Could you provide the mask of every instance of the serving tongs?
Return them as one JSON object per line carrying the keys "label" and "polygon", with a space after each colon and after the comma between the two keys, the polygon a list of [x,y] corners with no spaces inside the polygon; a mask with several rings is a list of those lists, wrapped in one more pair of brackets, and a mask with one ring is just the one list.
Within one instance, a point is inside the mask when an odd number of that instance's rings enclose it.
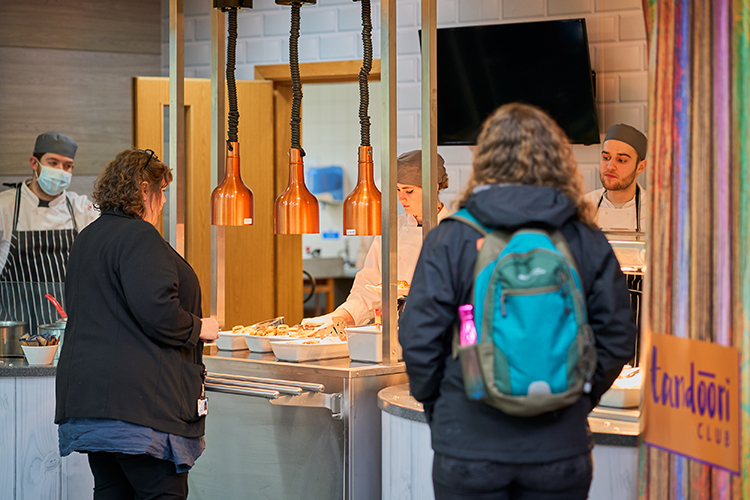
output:
{"label": "serving tongs", "polygon": [[285,316],[279,316],[279,317],[272,319],[262,321],[252,325],[247,328],[253,329],[257,329],[270,327],[277,326],[285,324]]}

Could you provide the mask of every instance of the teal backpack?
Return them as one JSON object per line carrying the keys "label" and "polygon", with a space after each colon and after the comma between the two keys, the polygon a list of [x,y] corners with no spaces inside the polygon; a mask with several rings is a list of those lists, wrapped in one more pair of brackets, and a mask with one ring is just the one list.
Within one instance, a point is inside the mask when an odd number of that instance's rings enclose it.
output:
{"label": "teal backpack", "polygon": [[475,265],[473,296],[474,320],[477,332],[477,344],[460,346],[457,332],[453,343],[454,357],[461,359],[465,389],[469,398],[479,400],[510,415],[519,416],[534,416],[574,404],[584,394],[591,391],[591,381],[597,362],[593,332],[588,323],[583,290],[575,262],[562,233],[523,228],[511,233],[484,227],[464,208],[450,217],[474,228],[485,237]]}

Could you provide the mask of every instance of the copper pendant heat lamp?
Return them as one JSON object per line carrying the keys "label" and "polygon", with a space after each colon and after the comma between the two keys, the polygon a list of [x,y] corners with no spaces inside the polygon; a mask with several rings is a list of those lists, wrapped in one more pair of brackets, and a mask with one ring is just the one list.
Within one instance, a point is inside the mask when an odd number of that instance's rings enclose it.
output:
{"label": "copper pendant heat lamp", "polygon": [[[252,192],[242,180],[240,170],[240,160],[239,145],[237,134],[239,115],[237,104],[236,84],[234,74],[236,56],[235,52],[237,33],[237,6],[230,7],[222,6],[222,10],[228,11],[227,67],[226,71],[227,89],[229,106],[228,121],[228,135],[226,155],[225,176],[223,180],[213,191],[211,197],[211,224],[223,226],[242,226],[253,225],[254,217],[254,197]],[[245,4],[247,1],[234,3]]]}
{"label": "copper pendant heat lamp", "polygon": [[300,24],[300,9],[303,4],[316,4],[315,0],[294,1],[276,0],[278,5],[291,5],[290,56],[290,70],[292,82],[293,99],[291,117],[291,147],[289,151],[289,180],[288,185],[284,192],[276,199],[274,209],[274,234],[307,234],[319,232],[319,209],[318,200],[307,188],[304,181],[304,169],[303,158],[305,154],[301,146],[300,135],[300,117],[302,93],[298,59],[298,44]]}
{"label": "copper pendant heat lamp", "polygon": [[211,197],[211,225],[238,226],[253,225],[254,209],[254,197],[252,192],[243,181],[240,174],[239,142],[227,142],[225,176],[222,182],[214,190]]}
{"label": "copper pendant heat lamp", "polygon": [[304,182],[304,167],[300,149],[290,148],[289,153],[289,182],[285,191],[275,201],[275,224],[274,229],[276,234],[306,234],[319,232],[319,207],[317,198],[308,190]]}
{"label": "copper pendant heat lamp", "polygon": [[373,171],[372,146],[360,146],[358,150],[358,182],[354,189],[345,200],[343,208],[344,232],[345,236],[376,235],[381,234],[381,194],[374,182]]}
{"label": "copper pendant heat lamp", "polygon": [[373,53],[371,36],[372,28],[370,6],[370,0],[361,0],[362,14],[363,64],[359,74],[360,101],[359,114],[361,130],[361,144],[358,150],[358,182],[354,189],[344,201],[343,210],[343,234],[347,236],[372,235],[381,235],[381,194],[374,182],[372,150],[370,143],[370,119],[368,115],[369,97],[368,76],[372,66],[372,57]]}

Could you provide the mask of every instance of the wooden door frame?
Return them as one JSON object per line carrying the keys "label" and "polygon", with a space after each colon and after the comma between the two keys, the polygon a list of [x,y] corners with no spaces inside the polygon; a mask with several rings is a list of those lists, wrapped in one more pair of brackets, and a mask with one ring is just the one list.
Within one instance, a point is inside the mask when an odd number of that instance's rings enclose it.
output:
{"label": "wooden door frame", "polygon": [[[225,227],[226,250],[223,273],[228,278],[223,291],[227,299],[223,327],[230,328],[237,324],[250,324],[276,316],[291,314],[275,303],[275,295],[268,290],[278,290],[280,295],[291,295],[288,282],[274,274],[276,268],[284,269],[274,263],[275,245],[279,239],[273,233],[273,208],[275,180],[272,129],[267,126],[273,119],[273,87],[270,82],[237,80],[239,112],[247,119],[242,122],[238,132],[241,145],[241,166],[243,179],[254,191],[256,206],[255,225],[248,227]],[[187,110],[185,128],[186,155],[185,160],[185,196],[186,200],[185,235],[185,258],[195,270],[201,284],[204,317],[210,314],[211,267],[210,226],[211,175],[210,170],[210,79],[185,79],[184,104]],[[169,79],[165,77],[135,77],[132,84],[133,102],[133,145],[138,148],[152,148],[158,156],[162,156],[164,141],[164,106],[169,106]],[[301,320],[302,295],[300,290],[298,302]]]}

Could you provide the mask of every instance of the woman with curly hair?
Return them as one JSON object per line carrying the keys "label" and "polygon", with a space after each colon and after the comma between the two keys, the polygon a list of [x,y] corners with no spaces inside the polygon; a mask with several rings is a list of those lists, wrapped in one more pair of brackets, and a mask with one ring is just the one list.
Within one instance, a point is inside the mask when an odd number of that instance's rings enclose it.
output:
{"label": "woman with curly hair", "polygon": [[513,416],[466,395],[460,361],[451,355],[454,330],[459,325],[458,306],[472,303],[474,269],[482,236],[478,230],[457,220],[445,219],[425,240],[412,282],[410,297],[399,324],[399,335],[413,396],[424,404],[434,449],[433,480],[436,499],[586,499],[592,476],[591,450],[593,443],[586,417],[634,353],[635,332],[624,278],[608,241],[593,223],[592,209],[584,200],[581,178],[567,138],[557,124],[539,108],[522,104],[506,104],[495,111],[486,121],[479,137],[472,177],[459,202],[484,227],[512,232],[520,228],[538,228],[562,232],[579,270],[590,325],[594,333],[598,358],[591,391],[569,406],[533,417]]}
{"label": "woman with curly hair", "polygon": [[58,363],[56,385],[57,397],[56,420],[62,457],[74,451],[87,453],[95,483],[94,499],[187,498],[187,472],[204,449],[205,398],[204,391],[205,368],[202,362],[202,342],[212,342],[218,337],[218,324],[214,318],[201,318],[201,292],[197,276],[187,262],[170,247],[155,228],[165,202],[164,191],[172,179],[171,170],[149,150],[122,150],[95,181],[94,202],[103,215],[79,234],[71,250],[66,279],[66,301],[68,317],[64,343]]}

